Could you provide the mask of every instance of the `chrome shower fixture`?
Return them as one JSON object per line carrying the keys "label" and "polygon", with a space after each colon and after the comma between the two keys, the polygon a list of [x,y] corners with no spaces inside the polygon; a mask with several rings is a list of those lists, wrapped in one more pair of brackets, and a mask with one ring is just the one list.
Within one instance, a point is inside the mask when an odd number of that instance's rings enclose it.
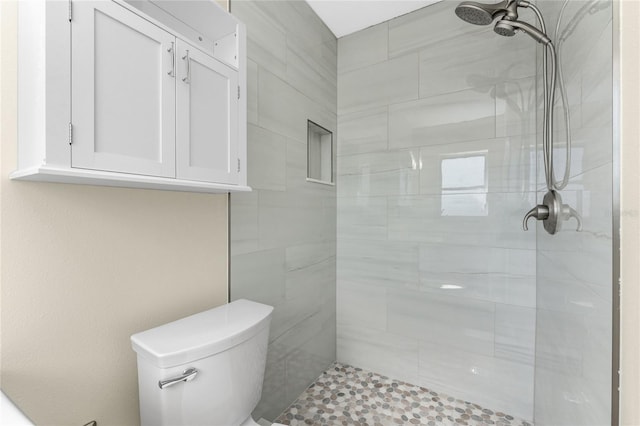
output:
{"label": "chrome shower fixture", "polygon": [[455,10],[456,15],[466,22],[477,25],[489,25],[498,17],[502,18],[506,17],[511,20],[517,20],[517,0],[503,0],[502,2],[495,4],[486,4],[473,1],[464,1],[457,6]]}
{"label": "chrome shower fixture", "polygon": [[[523,227],[527,231],[526,221],[531,217],[544,221],[545,229],[552,235],[560,229],[561,222],[569,217],[575,217],[580,221],[578,213],[567,205],[563,205],[558,191],[564,189],[569,182],[571,157],[571,142],[569,108],[563,81],[562,70],[558,63],[556,48],[550,37],[546,33],[546,27],[543,15],[538,8],[527,0],[504,0],[495,4],[486,4],[470,1],[465,1],[459,4],[455,10],[456,15],[465,21],[477,25],[488,25],[497,20],[493,29],[498,35],[512,37],[519,31],[525,33],[543,46],[543,86],[544,90],[543,109],[543,153],[546,185],[548,191],[542,204],[535,207],[525,216]],[[556,84],[558,76],[565,113],[565,119],[567,131],[565,168],[564,178],[558,182],[555,177],[553,157],[554,153],[554,115]],[[532,10],[536,15],[540,28],[519,20],[518,11],[520,7]],[[565,0],[558,21],[556,29],[556,39],[563,12],[567,5],[569,0]]]}
{"label": "chrome shower fixture", "polygon": [[510,37],[515,35],[516,31],[519,30],[529,35],[536,41],[544,45],[547,45],[551,44],[551,40],[547,35],[528,23],[515,20],[500,19],[495,25],[494,30],[497,34]]}
{"label": "chrome shower fixture", "polygon": [[577,222],[576,231],[582,231],[582,217],[577,211],[567,204],[563,204],[560,193],[554,190],[550,190],[545,195],[543,199],[543,203],[532,208],[525,216],[523,220],[523,230],[528,231],[528,220],[532,217],[539,221],[543,221],[543,226],[546,231],[552,235],[560,231],[562,226],[563,221],[567,221],[571,218],[575,218]]}

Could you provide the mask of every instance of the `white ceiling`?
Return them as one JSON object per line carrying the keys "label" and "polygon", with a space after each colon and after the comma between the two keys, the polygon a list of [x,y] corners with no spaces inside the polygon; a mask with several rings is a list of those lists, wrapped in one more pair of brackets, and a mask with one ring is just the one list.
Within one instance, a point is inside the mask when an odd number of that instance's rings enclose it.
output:
{"label": "white ceiling", "polygon": [[391,19],[434,3],[440,0],[305,0],[338,38]]}

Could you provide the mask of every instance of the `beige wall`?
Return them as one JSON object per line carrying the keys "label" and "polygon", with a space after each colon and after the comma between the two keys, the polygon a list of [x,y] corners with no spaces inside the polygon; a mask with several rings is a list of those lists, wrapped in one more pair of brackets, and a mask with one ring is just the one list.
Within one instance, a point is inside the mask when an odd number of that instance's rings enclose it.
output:
{"label": "beige wall", "polygon": [[628,425],[640,425],[640,274],[640,103],[640,2],[633,0],[620,0],[620,11],[621,85],[622,117],[621,172],[622,177],[621,194],[621,273],[622,285],[621,308],[621,424]]}
{"label": "beige wall", "polygon": [[95,419],[99,426],[139,424],[135,356],[128,339],[132,333],[193,313],[225,303],[227,296],[227,196],[10,181],[7,176],[16,166],[16,3],[0,0],[1,33],[0,104],[1,123],[0,138],[1,301],[1,388],[39,425],[81,425]]}

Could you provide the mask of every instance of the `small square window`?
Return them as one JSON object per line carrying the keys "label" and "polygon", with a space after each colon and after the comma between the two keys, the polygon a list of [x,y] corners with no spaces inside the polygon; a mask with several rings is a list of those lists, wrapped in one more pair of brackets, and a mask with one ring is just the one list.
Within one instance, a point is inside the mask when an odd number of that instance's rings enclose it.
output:
{"label": "small square window", "polygon": [[307,180],[313,182],[333,185],[333,136],[330,131],[308,120],[308,140],[307,161]]}

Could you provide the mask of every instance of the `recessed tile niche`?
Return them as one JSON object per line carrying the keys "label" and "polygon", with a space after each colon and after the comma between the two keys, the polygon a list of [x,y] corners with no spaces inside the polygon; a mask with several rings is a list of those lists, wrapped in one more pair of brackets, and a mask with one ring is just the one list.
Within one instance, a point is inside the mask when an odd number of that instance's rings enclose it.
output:
{"label": "recessed tile niche", "polygon": [[328,130],[309,120],[308,121],[307,171],[307,180],[312,182],[333,185],[333,134]]}

